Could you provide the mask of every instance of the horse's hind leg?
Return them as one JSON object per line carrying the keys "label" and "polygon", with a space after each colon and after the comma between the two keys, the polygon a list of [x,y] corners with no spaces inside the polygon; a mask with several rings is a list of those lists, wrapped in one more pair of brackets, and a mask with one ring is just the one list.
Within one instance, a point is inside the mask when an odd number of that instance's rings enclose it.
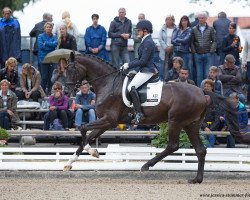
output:
{"label": "horse's hind leg", "polygon": [[193,183],[193,184],[197,183],[201,183],[203,181],[204,169],[205,162],[206,150],[205,146],[204,146],[200,137],[199,130],[200,127],[198,122],[196,122],[196,124],[193,123],[184,128],[195,150],[198,160],[198,169],[197,174],[195,178],[188,181],[189,183]]}
{"label": "horse's hind leg", "polygon": [[169,127],[169,142],[165,150],[142,166],[141,171],[148,171],[149,169],[149,167],[153,167],[156,163],[160,161],[167,156],[179,149],[179,137],[181,129],[177,124],[178,123],[170,123],[170,122],[168,123]]}

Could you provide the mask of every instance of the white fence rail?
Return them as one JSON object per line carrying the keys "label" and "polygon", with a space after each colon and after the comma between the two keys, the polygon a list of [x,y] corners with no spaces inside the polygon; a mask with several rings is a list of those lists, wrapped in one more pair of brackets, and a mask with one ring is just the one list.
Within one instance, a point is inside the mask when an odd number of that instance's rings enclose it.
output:
{"label": "white fence rail", "polygon": [[[140,170],[141,166],[147,161],[152,158],[157,154],[163,151],[163,149],[148,147],[122,147],[118,145],[111,145],[107,148],[98,148],[100,155],[99,159],[92,157],[85,153],[81,154],[77,162],[73,163],[73,170]],[[75,148],[0,148],[0,170],[63,170],[64,165],[76,150]],[[250,171],[250,149],[244,148],[227,149],[217,148],[207,149],[207,152],[205,168],[206,171]],[[149,170],[197,170],[197,158],[193,149],[181,149],[176,152],[155,165],[155,166]]]}

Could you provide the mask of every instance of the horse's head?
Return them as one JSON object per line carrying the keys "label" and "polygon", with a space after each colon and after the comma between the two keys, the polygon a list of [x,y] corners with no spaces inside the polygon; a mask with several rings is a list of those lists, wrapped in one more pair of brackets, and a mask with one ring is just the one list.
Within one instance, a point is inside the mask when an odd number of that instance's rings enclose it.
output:
{"label": "horse's head", "polygon": [[72,95],[74,96],[76,92],[79,87],[82,80],[85,79],[86,79],[86,68],[82,65],[80,64],[76,61],[75,60],[73,56],[70,57],[70,61],[69,63],[65,69],[66,73],[65,86],[65,92],[68,96]]}

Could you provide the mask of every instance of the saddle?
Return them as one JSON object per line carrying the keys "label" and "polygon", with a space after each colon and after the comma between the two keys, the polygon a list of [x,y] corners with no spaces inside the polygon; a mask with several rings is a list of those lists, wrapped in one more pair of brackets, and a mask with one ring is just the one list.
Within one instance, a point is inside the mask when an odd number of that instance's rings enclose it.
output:
{"label": "saddle", "polygon": [[[161,98],[162,88],[163,83],[164,82],[160,81],[159,73],[153,75],[150,79],[138,88],[137,89],[138,94],[139,96],[140,102],[142,106],[154,106],[158,104],[159,104]],[[123,90],[122,94],[124,103],[129,107],[132,107],[131,98],[128,91],[127,87],[132,80],[136,74],[136,71],[132,70],[134,71],[129,71],[124,80],[123,86]]]}

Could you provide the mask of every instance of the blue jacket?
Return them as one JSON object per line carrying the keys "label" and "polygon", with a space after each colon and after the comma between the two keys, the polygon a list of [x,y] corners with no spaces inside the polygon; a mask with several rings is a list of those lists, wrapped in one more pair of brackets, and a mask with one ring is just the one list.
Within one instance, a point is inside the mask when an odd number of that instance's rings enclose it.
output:
{"label": "blue jacket", "polygon": [[[107,54],[105,46],[106,46],[106,43],[107,33],[104,27],[100,25],[99,24],[96,28],[93,26],[89,26],[86,30],[84,37],[86,49],[86,53],[95,55],[107,61],[110,61]],[[98,48],[99,50],[100,51],[96,54],[93,54],[91,50],[93,49],[91,48]]]}
{"label": "blue jacket", "polygon": [[150,34],[144,39],[143,38],[142,42],[139,47],[138,52],[139,57],[129,63],[129,68],[138,67],[141,72],[144,73],[150,72],[155,73],[157,72],[156,65],[154,62],[155,44]]}
{"label": "blue jacket", "polygon": [[0,60],[1,62],[5,62],[9,57],[13,57],[17,59],[20,63],[21,61],[21,34],[20,25],[17,19],[14,19],[12,16],[8,22],[5,18],[1,18],[0,21]]}
{"label": "blue jacket", "polygon": [[82,105],[81,109],[82,108],[84,110],[94,109],[95,107],[95,106],[90,104],[92,100],[96,100],[96,96],[95,93],[94,93],[91,91],[88,92],[88,94],[84,95],[80,90],[76,95],[75,103],[78,104]]}
{"label": "blue jacket", "polygon": [[248,125],[248,115],[245,105],[243,103],[239,102],[237,107],[238,113],[238,120],[239,126],[241,131],[247,131]]}
{"label": "blue jacket", "polygon": [[39,64],[42,63],[46,55],[51,52],[55,50],[58,44],[58,41],[56,36],[52,34],[52,35],[48,37],[49,36],[45,33],[41,33],[38,37],[38,62]]}
{"label": "blue jacket", "polygon": [[181,32],[181,29],[175,29],[173,32],[171,43],[173,44],[174,48],[174,52],[178,52],[189,53],[190,51],[191,40],[192,34],[192,30],[189,26],[184,32]]}

